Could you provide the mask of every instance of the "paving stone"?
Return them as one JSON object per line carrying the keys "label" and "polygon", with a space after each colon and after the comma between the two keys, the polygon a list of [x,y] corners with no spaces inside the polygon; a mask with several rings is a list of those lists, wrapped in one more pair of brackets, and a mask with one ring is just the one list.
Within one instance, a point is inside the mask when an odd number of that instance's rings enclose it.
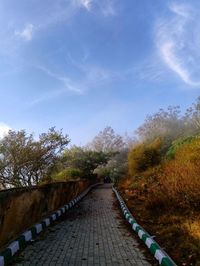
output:
{"label": "paving stone", "polygon": [[134,238],[123,225],[123,221],[120,217],[120,210],[113,206],[116,199],[112,191],[111,186],[106,184],[99,187],[93,190],[76,206],[70,210],[68,212],[65,219],[52,227],[47,228],[39,237],[20,254],[23,260],[14,265],[23,266],[27,265],[50,266],[52,265],[63,266],[67,265],[84,266],[129,265],[148,266],[150,265],[145,258],[144,254],[140,250],[137,242]]}

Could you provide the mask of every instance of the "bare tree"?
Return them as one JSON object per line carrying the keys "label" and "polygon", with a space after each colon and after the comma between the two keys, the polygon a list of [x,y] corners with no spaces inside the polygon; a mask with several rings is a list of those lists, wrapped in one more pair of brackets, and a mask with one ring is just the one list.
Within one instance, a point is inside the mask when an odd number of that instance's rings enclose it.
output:
{"label": "bare tree", "polygon": [[109,152],[118,152],[122,149],[124,148],[125,143],[122,137],[118,134],[116,134],[112,128],[108,126],[109,127],[104,128],[102,132],[101,130],[99,133],[88,145],[89,148],[96,151]]}

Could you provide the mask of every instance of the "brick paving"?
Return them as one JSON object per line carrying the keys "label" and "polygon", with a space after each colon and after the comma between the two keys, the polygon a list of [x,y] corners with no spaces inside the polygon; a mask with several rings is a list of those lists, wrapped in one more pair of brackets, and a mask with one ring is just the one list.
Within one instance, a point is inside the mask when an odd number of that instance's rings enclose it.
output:
{"label": "brick paving", "polygon": [[103,185],[93,190],[76,206],[68,212],[66,216],[62,220],[46,230],[22,252],[19,255],[14,264],[15,265],[27,265],[25,266],[40,265],[49,266],[54,265],[58,266],[65,265],[89,266],[98,265],[132,265],[145,266],[150,265],[145,258],[145,256],[139,248],[137,242],[124,225],[123,218],[121,218],[120,211],[116,204],[116,199],[111,189],[111,185]]}

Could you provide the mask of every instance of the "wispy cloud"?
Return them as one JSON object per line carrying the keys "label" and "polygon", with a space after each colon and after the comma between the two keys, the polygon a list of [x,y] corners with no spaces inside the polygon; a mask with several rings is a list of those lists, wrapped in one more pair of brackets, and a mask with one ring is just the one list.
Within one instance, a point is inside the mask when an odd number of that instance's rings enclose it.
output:
{"label": "wispy cloud", "polygon": [[80,71],[82,76],[84,77],[84,82],[87,83],[88,87],[92,86],[95,84],[102,84],[103,82],[107,82],[115,78],[116,77],[116,73],[110,70],[105,68],[106,67],[101,67],[96,64],[93,64],[89,63],[85,60],[85,56],[84,55],[83,62],[75,60],[72,56],[73,55],[68,54],[68,60],[69,60],[71,65],[73,65],[76,69]]}
{"label": "wispy cloud", "polygon": [[8,132],[11,128],[11,127],[6,124],[2,122],[0,122],[0,138],[4,137]]}
{"label": "wispy cloud", "polygon": [[35,28],[33,25],[34,24],[28,23],[30,24],[26,24],[24,28],[25,29],[23,29],[20,31],[15,30],[15,35],[20,37],[24,40],[27,41],[31,41],[33,37],[33,33]]}
{"label": "wispy cloud", "polygon": [[57,80],[58,81],[60,81],[64,86],[65,92],[66,90],[71,91],[78,94],[83,94],[83,90],[82,90],[75,85],[73,83],[69,77],[65,76],[58,75],[58,74],[53,72],[47,68],[42,66],[37,66],[37,68],[41,70],[47,74],[49,76]]}
{"label": "wispy cloud", "polygon": [[108,17],[117,15],[116,7],[115,6],[113,1],[111,0],[106,0],[102,2],[101,0],[101,6],[100,6],[102,13],[105,17]]}
{"label": "wispy cloud", "polygon": [[113,0],[100,0],[102,1],[96,0],[72,0],[73,3],[76,8],[84,7],[87,11],[89,11],[93,10],[96,12],[100,11],[101,14],[106,17],[111,16],[113,16],[117,14],[115,6]]}
{"label": "wispy cloud", "polygon": [[171,11],[179,16],[181,16],[185,18],[189,18],[191,14],[192,10],[191,10],[190,6],[182,3],[172,2],[169,6],[169,8]]}
{"label": "wispy cloud", "polygon": [[200,87],[200,80],[199,75],[200,71],[199,38],[196,33],[200,31],[200,23],[193,19],[199,15],[198,14],[193,6],[177,2],[173,2],[169,6],[169,10],[171,13],[170,17],[164,18],[159,21],[156,26],[156,42],[160,56],[163,61],[168,67],[172,71],[186,84],[191,87]]}
{"label": "wispy cloud", "polygon": [[43,66],[38,66],[34,66],[34,67],[40,70],[50,77],[56,80],[61,83],[60,87],[62,88],[58,89],[57,89],[49,91],[46,93],[41,94],[26,104],[30,107],[37,105],[46,101],[54,99],[69,92],[76,93],[74,94],[80,95],[84,94],[84,90],[83,89],[84,85],[83,85],[81,90],[71,79],[66,76],[62,76],[58,74]]}
{"label": "wispy cloud", "polygon": [[90,11],[92,7],[92,2],[94,1],[90,0],[73,0],[75,5],[78,7],[83,7],[89,11]]}
{"label": "wispy cloud", "polygon": [[[33,15],[29,9],[27,12],[30,16],[19,17],[17,15],[13,18],[5,21],[6,29],[1,29],[0,34],[1,43],[0,44],[0,53],[5,54],[7,50],[9,55],[14,46],[15,48],[15,53],[18,48],[20,49],[20,41],[24,41],[28,43],[36,36],[40,33],[50,28],[56,24],[58,25],[64,23],[67,25],[66,22],[76,18],[78,18],[78,13],[85,10],[95,16],[95,15],[99,14],[104,17],[116,15],[116,9],[113,0],[104,0],[100,1],[96,0],[67,0],[62,1],[53,1],[48,7],[44,8],[43,12],[36,13]],[[0,14],[1,17],[1,11]]]}

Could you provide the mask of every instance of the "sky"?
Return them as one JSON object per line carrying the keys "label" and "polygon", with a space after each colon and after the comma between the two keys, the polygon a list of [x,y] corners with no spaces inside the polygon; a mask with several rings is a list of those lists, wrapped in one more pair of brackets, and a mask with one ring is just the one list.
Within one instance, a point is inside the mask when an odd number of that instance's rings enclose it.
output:
{"label": "sky", "polygon": [[6,0],[1,0],[0,7],[0,137],[10,129],[16,130],[25,129],[30,133],[38,134],[46,131],[53,126],[68,134],[72,144],[83,145],[89,141],[101,130],[107,126],[111,126],[117,133],[133,135],[134,130],[143,123],[146,116],[170,105],[180,105],[183,111],[194,102],[199,95],[200,89],[200,0],[182,1],[128,0],[124,1],[116,0],[22,0],[18,1]]}

